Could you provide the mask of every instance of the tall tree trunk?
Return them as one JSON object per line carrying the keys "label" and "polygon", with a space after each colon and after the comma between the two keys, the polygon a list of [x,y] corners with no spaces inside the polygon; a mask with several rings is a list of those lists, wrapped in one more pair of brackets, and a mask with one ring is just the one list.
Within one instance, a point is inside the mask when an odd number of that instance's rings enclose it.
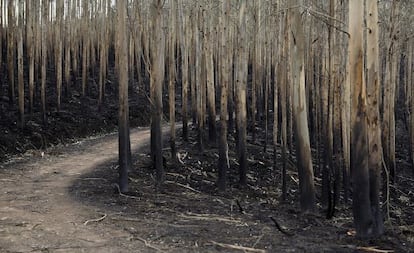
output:
{"label": "tall tree trunk", "polygon": [[82,96],[86,96],[86,90],[88,87],[88,70],[89,66],[88,64],[89,44],[90,36],[88,31],[89,23],[89,1],[83,1],[82,10],[83,8],[82,29],[83,36],[82,45]]}
{"label": "tall tree trunk", "polygon": [[246,127],[247,119],[246,95],[247,79],[248,55],[247,44],[246,20],[245,15],[246,3],[244,0],[240,3],[239,20],[239,25],[238,30],[239,38],[237,43],[238,47],[237,49],[236,82],[236,87],[237,95],[236,93],[237,113],[237,122],[238,156],[240,176],[240,185],[247,185],[247,165],[246,142]]}
{"label": "tall tree trunk", "polygon": [[25,123],[24,122],[25,107],[24,104],[25,97],[24,82],[24,73],[23,50],[23,32],[24,28],[23,19],[24,21],[23,13],[24,9],[23,11],[24,4],[23,0],[19,0],[18,4],[19,16],[18,39],[18,93],[19,115],[19,123],[21,128],[23,128]]}
{"label": "tall tree trunk", "polygon": [[284,38],[282,44],[282,51],[280,51],[281,59],[279,63],[280,67],[280,86],[281,122],[281,142],[282,152],[281,156],[282,160],[282,201],[285,201],[287,196],[287,142],[287,105],[288,87],[288,82],[289,64],[285,64],[288,60],[288,56],[287,52],[289,47],[289,36],[288,17],[287,13],[283,13],[284,19]]}
{"label": "tall tree trunk", "polygon": [[[217,136],[216,131],[216,106],[215,95],[214,68],[213,55],[213,51],[212,44],[213,46],[212,29],[212,17],[208,18],[207,17],[206,38],[205,50],[206,52],[206,70],[207,92],[208,118],[209,139],[210,143],[216,143]],[[210,5],[208,8],[211,9]]]}
{"label": "tall tree trunk", "polygon": [[127,7],[125,1],[117,1],[117,39],[116,48],[120,63],[118,67],[119,81],[119,126],[118,124],[119,132],[119,186],[121,192],[128,192],[128,171],[130,168],[130,158],[129,151],[130,153],[129,126],[128,84],[128,57],[126,29],[126,17]]}
{"label": "tall tree trunk", "polygon": [[184,141],[188,141],[188,100],[189,78],[189,65],[188,67],[189,59],[189,50],[191,38],[189,34],[190,20],[187,16],[184,16],[182,8],[183,8],[181,3],[180,10],[181,14],[180,16],[183,27],[182,32],[184,33],[180,36],[184,39],[181,44],[182,62],[182,67],[181,65],[182,73],[182,116],[183,126],[182,133]]}
{"label": "tall tree trunk", "polygon": [[8,37],[7,39],[8,43],[7,47],[7,51],[8,67],[7,65],[8,73],[8,81],[9,85],[8,90],[9,103],[11,106],[14,102],[15,98],[15,81],[14,77],[15,65],[15,37],[14,30],[15,32],[14,9],[14,0],[9,0],[8,3],[8,11],[7,9],[8,17]]}
{"label": "tall tree trunk", "polygon": [[302,5],[302,0],[296,0],[291,3],[293,8],[290,13],[291,31],[291,60],[293,69],[292,70],[292,86],[293,90],[292,99],[293,114],[295,125],[295,134],[297,153],[297,162],[299,178],[300,196],[300,203],[303,211],[312,211],[316,208],[314,180],[310,144],[307,116],[307,106],[305,94],[304,45],[304,36],[302,24],[300,8],[298,6]]}
{"label": "tall tree trunk", "polygon": [[42,3],[42,16],[41,18],[42,22],[41,37],[42,43],[42,47],[41,54],[42,52],[41,69],[41,95],[42,111],[42,115],[43,123],[46,124],[46,81],[47,75],[46,77],[47,59],[47,32],[48,18],[47,20],[48,14],[48,7],[47,0],[43,0]]}
{"label": "tall tree trunk", "polygon": [[59,112],[61,107],[62,81],[63,74],[62,61],[63,41],[62,41],[63,19],[63,13],[64,1],[62,0],[57,0],[56,12],[57,16],[57,21],[55,34],[56,38],[56,56],[55,60],[56,64],[56,73],[57,95],[57,111]]}
{"label": "tall tree trunk", "polygon": [[364,81],[364,69],[363,64],[364,60],[363,43],[363,32],[362,28],[364,24],[364,2],[357,0],[350,0],[349,5],[349,31],[350,35],[349,48],[349,61],[350,81],[353,86],[352,93],[351,116],[351,124],[352,128],[351,135],[351,168],[353,183],[353,208],[354,222],[356,229],[357,235],[361,237],[368,237],[372,235],[373,231],[373,219],[371,210],[370,191],[370,185],[368,165],[369,160],[367,132],[368,128],[367,122],[366,91]]}
{"label": "tall tree trunk", "polygon": [[150,86],[151,108],[151,119],[152,117],[151,126],[151,148],[154,165],[156,173],[156,180],[157,188],[160,188],[164,179],[164,175],[162,151],[162,136],[161,123],[163,106],[162,108],[162,90],[164,79],[164,73],[165,69],[164,62],[165,40],[162,27],[163,23],[163,0],[153,0],[151,7],[151,15],[153,18],[152,22],[151,65]]}
{"label": "tall tree trunk", "polygon": [[368,30],[367,37],[367,45],[368,45],[366,54],[367,58],[366,62],[367,66],[367,74],[368,116],[368,147],[369,159],[368,163],[370,180],[369,181],[370,191],[371,209],[374,221],[373,227],[374,231],[373,233],[378,235],[383,233],[383,218],[381,212],[379,195],[380,193],[380,183],[382,164],[382,154],[381,135],[379,105],[378,101],[379,97],[379,52],[378,19],[378,9],[376,0],[367,0],[367,26]]}
{"label": "tall tree trunk", "polygon": [[218,181],[217,183],[220,190],[224,191],[226,187],[227,175],[227,170],[229,166],[228,152],[227,131],[227,119],[228,115],[227,108],[228,90],[229,72],[230,68],[229,65],[230,61],[229,56],[227,49],[228,45],[229,31],[228,32],[229,24],[230,0],[223,1],[222,16],[221,14],[222,19],[221,32],[222,36],[221,41],[221,60],[220,64],[221,74],[222,79],[220,82],[221,89],[220,112],[220,127],[219,150],[218,175]]}
{"label": "tall tree trunk", "polygon": [[170,139],[171,157],[173,160],[176,159],[176,145],[175,141],[176,137],[175,126],[175,95],[176,73],[175,53],[176,41],[176,0],[171,0],[170,5],[170,13],[169,46],[169,68],[168,66],[169,73],[168,77],[169,79],[169,107],[170,129]]}
{"label": "tall tree trunk", "polygon": [[34,26],[37,21],[35,18],[38,8],[37,9],[38,4],[37,1],[26,0],[26,4],[28,12],[27,13],[27,40],[27,46],[29,66],[29,111],[32,116],[33,111],[35,83],[34,82],[35,74],[34,69],[35,71],[35,47],[34,30]]}
{"label": "tall tree trunk", "polygon": [[260,1],[255,2],[254,17],[255,31],[257,31],[258,35],[254,37],[253,45],[252,76],[252,91],[251,114],[251,123],[252,127],[251,129],[253,141],[254,143],[256,140],[256,126],[257,104],[257,90],[259,86],[261,87],[261,74],[262,69],[261,62],[262,62],[261,55],[261,12],[262,0],[258,0]]}
{"label": "tall tree trunk", "polygon": [[383,152],[385,163],[390,174],[391,180],[395,180],[395,110],[396,80],[397,73],[396,73],[396,66],[398,57],[396,48],[398,28],[398,22],[397,18],[398,14],[400,0],[394,0],[392,4],[390,16],[390,26],[389,37],[386,46],[387,53],[386,54],[386,68],[384,80],[384,94],[383,109],[384,113],[383,118],[383,132],[382,130],[383,138]]}

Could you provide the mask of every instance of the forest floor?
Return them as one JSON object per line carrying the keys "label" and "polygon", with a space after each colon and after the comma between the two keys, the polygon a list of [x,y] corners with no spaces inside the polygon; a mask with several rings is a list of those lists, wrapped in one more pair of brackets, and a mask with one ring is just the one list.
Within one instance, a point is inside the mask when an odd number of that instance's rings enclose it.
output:
{"label": "forest floor", "polygon": [[[288,201],[280,203],[279,174],[272,171],[271,151],[264,152],[260,144],[249,144],[249,186],[244,188],[237,187],[237,163],[234,153],[230,152],[229,188],[225,193],[218,192],[215,186],[218,155],[217,148],[213,144],[200,153],[192,133],[188,143],[178,142],[179,162],[174,163],[167,157],[166,181],[161,191],[156,192],[148,145],[150,137],[148,127],[131,130],[131,140],[134,159],[134,166],[130,173],[130,191],[128,195],[120,194],[116,188],[117,176],[117,134],[89,138],[70,144],[60,144],[42,151],[29,151],[0,165],[0,252],[413,252],[414,246],[413,194],[414,184],[411,176],[402,176],[391,205],[391,218],[386,224],[386,232],[381,238],[374,240],[359,240],[354,235],[350,205],[342,204],[333,219],[325,219],[322,208],[315,214],[302,214],[297,203],[297,175],[294,168],[289,169],[289,186]],[[230,150],[234,150],[234,142],[230,142]],[[275,220],[283,229],[276,228]],[[170,152],[166,146],[165,153]]]}
{"label": "forest floor", "polygon": [[[167,165],[164,185],[161,191],[155,191],[154,173],[149,155],[149,129],[135,127],[148,125],[149,113],[149,104],[142,91],[130,90],[130,106],[131,140],[134,163],[129,175],[131,192],[127,195],[119,194],[116,185],[117,180],[118,136],[115,132],[117,124],[117,93],[113,83],[108,83],[107,98],[102,111],[97,110],[97,86],[92,84],[89,96],[83,97],[78,93],[80,80],[76,80],[71,93],[64,97],[61,112],[55,112],[55,95],[52,79],[48,91],[48,112],[46,125],[41,120],[39,100],[35,105],[35,112],[26,118],[26,127],[22,130],[18,128],[16,106],[10,108],[4,95],[0,101],[0,252],[278,252],[414,252],[414,181],[406,152],[397,152],[398,185],[391,187],[390,215],[386,223],[386,232],[381,238],[374,240],[358,240],[354,235],[350,204],[341,203],[333,219],[326,220],[323,208],[319,205],[316,214],[302,214],[298,205],[298,181],[293,154],[290,159],[288,171],[288,196],[285,202],[280,202],[280,170],[273,170],[273,151],[269,148],[264,152],[263,141],[268,138],[259,133],[257,143],[248,138],[248,187],[240,188],[237,183],[238,168],[233,135],[229,136],[229,153],[230,163],[228,188],[224,194],[216,190],[218,152],[216,144],[207,144],[203,153],[198,150],[195,129],[190,130],[190,142],[183,142],[177,137],[177,148],[180,159],[175,163],[169,156],[168,139],[164,140]],[[408,150],[406,131],[398,131],[397,151]],[[316,174],[316,186],[320,193],[320,178]],[[400,123],[396,130],[405,129]],[[164,127],[164,132],[168,132],[168,127]],[[283,228],[278,229],[275,222]]]}

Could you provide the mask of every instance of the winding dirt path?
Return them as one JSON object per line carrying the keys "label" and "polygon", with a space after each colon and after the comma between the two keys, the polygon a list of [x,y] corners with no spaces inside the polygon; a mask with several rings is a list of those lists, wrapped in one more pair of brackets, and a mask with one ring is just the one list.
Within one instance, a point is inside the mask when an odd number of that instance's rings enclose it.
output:
{"label": "winding dirt path", "polygon": [[[29,154],[8,163],[0,165],[0,183],[1,187],[0,200],[0,252],[134,252],[151,251],[143,241],[135,240],[131,241],[129,232],[123,229],[110,226],[101,226],[91,225],[99,223],[92,221],[104,215],[92,206],[87,206],[75,201],[68,191],[71,185],[83,175],[92,171],[99,165],[116,161],[118,156],[118,137],[116,133],[107,136],[90,139],[63,147],[53,148],[46,151],[43,156],[38,153]],[[147,127],[139,129],[131,130],[131,141],[133,151],[149,144],[150,132]]]}

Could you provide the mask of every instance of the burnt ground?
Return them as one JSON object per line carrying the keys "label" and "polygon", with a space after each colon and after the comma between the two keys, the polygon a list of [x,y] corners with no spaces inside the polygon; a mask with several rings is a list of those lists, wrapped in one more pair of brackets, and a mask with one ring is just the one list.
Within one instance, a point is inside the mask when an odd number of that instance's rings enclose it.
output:
{"label": "burnt ground", "polygon": [[[0,252],[7,252],[412,252],[414,242],[413,219],[413,178],[408,174],[409,166],[401,159],[398,164],[401,169],[399,185],[393,189],[390,220],[386,224],[386,232],[381,238],[373,240],[360,240],[354,237],[351,211],[348,205],[342,204],[333,219],[327,221],[321,206],[315,214],[304,214],[300,212],[297,196],[297,176],[294,164],[290,162],[288,200],[284,203],[280,202],[279,172],[272,170],[272,151],[264,152],[261,145],[249,143],[248,147],[249,157],[249,187],[239,188],[237,182],[237,163],[234,152],[230,152],[229,188],[225,193],[218,192],[215,186],[218,151],[214,144],[199,153],[196,141],[196,131],[191,131],[189,143],[177,142],[181,161],[174,163],[167,156],[166,180],[162,190],[157,192],[154,187],[154,173],[149,156],[149,132],[146,127],[131,131],[131,141],[133,145],[134,165],[130,173],[130,191],[128,195],[119,194],[116,187],[117,171],[117,134],[86,139],[72,144],[58,145],[46,150],[43,156],[31,151],[2,164],[0,170],[0,180],[2,187],[0,198]],[[285,233],[278,229],[270,217],[280,225]],[[234,143],[230,141],[230,150],[234,150]],[[165,154],[169,151],[166,145]]]}
{"label": "burnt ground", "polygon": [[[48,117],[47,126],[42,123],[38,100],[32,117],[27,116],[27,126],[22,130],[17,128],[17,108],[9,106],[6,98],[1,96],[0,141],[0,183],[2,191],[0,195],[0,252],[277,252],[392,252],[413,252],[414,244],[414,181],[409,163],[407,133],[400,121],[397,125],[397,151],[398,185],[391,187],[390,215],[386,222],[386,232],[381,238],[373,240],[358,240],[354,235],[350,205],[341,203],[333,219],[326,220],[324,209],[319,205],[316,214],[302,214],[298,205],[298,180],[293,155],[288,164],[288,197],[286,202],[280,202],[280,170],[273,170],[273,152],[270,148],[265,153],[262,146],[265,137],[258,133],[258,142],[254,143],[249,139],[248,151],[249,163],[248,187],[240,188],[237,183],[237,164],[233,137],[230,137],[230,165],[228,191],[222,193],[217,191],[215,184],[217,173],[218,150],[215,144],[208,145],[204,152],[199,152],[196,142],[197,132],[193,129],[190,133],[190,140],[186,144],[178,137],[179,162],[175,162],[169,157],[168,140],[164,140],[167,159],[166,178],[162,191],[156,192],[148,148],[149,132],[147,128],[136,128],[130,132],[133,146],[134,166],[130,173],[130,195],[120,195],[116,188],[117,170],[117,136],[115,132],[117,125],[117,98],[116,81],[108,81],[106,103],[100,112],[97,107],[97,80],[90,79],[89,96],[83,97],[79,94],[80,78],[73,82],[71,92],[63,101],[61,113],[56,110],[53,80],[48,81]],[[144,92],[130,89],[130,126],[148,125],[148,101]],[[316,186],[320,193],[320,177],[316,175]],[[276,228],[275,221],[281,226],[282,230]],[[116,80],[111,72],[109,80]],[[7,89],[3,83],[3,96]]]}
{"label": "burnt ground", "polygon": [[[62,99],[60,112],[57,111],[56,87],[54,77],[54,70],[51,66],[48,70],[46,96],[46,122],[43,122],[41,108],[40,88],[36,88],[33,113],[29,113],[28,84],[25,82],[25,108],[26,112],[25,119],[25,125],[23,129],[19,127],[17,101],[11,104],[8,97],[7,76],[3,70],[2,74],[5,78],[0,85],[0,162],[8,160],[14,155],[22,154],[29,150],[41,150],[55,145],[75,142],[83,138],[110,133],[117,129],[118,119],[118,90],[115,75],[112,68],[109,70],[104,104],[100,109],[98,105],[98,80],[92,77],[98,74],[98,70],[90,74],[86,96],[81,95],[81,77],[73,77],[68,91],[63,87]],[[130,117],[130,127],[145,126],[149,125],[149,103],[144,91],[131,82],[129,91]],[[36,84],[40,86],[40,79]]]}

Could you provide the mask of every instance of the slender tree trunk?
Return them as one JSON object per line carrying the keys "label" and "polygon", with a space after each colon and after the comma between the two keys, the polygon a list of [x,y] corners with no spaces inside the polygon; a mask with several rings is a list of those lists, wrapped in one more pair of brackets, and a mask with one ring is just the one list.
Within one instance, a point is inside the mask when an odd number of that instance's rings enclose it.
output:
{"label": "slender tree trunk", "polygon": [[7,37],[8,43],[7,55],[8,63],[8,81],[9,85],[8,89],[9,103],[11,106],[14,102],[15,96],[15,81],[14,77],[15,63],[15,37],[14,33],[15,29],[14,12],[14,0],[9,0],[8,3],[8,11],[7,9],[8,17],[8,39]]}
{"label": "slender tree trunk", "polygon": [[[184,33],[181,37],[183,38],[181,50],[182,54],[182,116],[183,126],[182,133],[184,141],[188,141],[188,100],[189,78],[189,68],[188,64],[189,60],[189,49],[191,38],[189,35],[190,19],[181,13],[182,18],[182,25],[184,26],[182,30]],[[183,7],[180,7],[181,12]]]}
{"label": "slender tree trunk", "polygon": [[24,122],[25,107],[24,102],[25,98],[24,81],[24,72],[23,51],[23,32],[24,28],[23,21],[24,20],[23,13],[23,7],[24,3],[23,0],[19,0],[18,4],[19,10],[19,17],[18,38],[18,93],[19,115],[19,123],[21,128],[23,128],[25,123]]}
{"label": "slender tree trunk", "polygon": [[254,44],[253,50],[252,83],[252,89],[251,118],[251,123],[252,127],[251,129],[253,141],[254,143],[256,140],[256,126],[257,104],[257,90],[259,86],[261,87],[261,73],[262,68],[261,63],[262,62],[261,55],[261,6],[262,1],[261,0],[255,1],[254,20],[255,27],[255,31],[257,31],[258,35],[254,37],[253,46]]}
{"label": "slender tree trunk", "polygon": [[289,38],[288,17],[287,13],[284,13],[284,41],[282,44],[282,50],[281,54],[282,60],[279,64],[280,64],[280,94],[281,102],[281,130],[282,164],[282,201],[285,201],[287,197],[287,144],[287,106],[288,86],[288,82],[289,64],[285,64],[288,59],[288,55],[287,53],[289,45]]}
{"label": "slender tree trunk", "polygon": [[56,4],[57,4],[56,8],[57,12],[57,20],[55,36],[56,36],[56,47],[57,45],[56,52],[56,56],[55,60],[56,64],[56,72],[57,92],[57,111],[59,112],[61,107],[62,81],[63,74],[62,61],[63,42],[62,41],[63,19],[63,13],[64,1],[62,0],[58,0]]}
{"label": "slender tree trunk", "polygon": [[89,43],[90,38],[88,30],[89,24],[89,2],[87,1],[83,1],[83,6],[82,4],[83,11],[83,15],[82,30],[83,34],[82,47],[82,96],[86,96],[86,91],[88,84],[88,70],[89,66],[88,65]]}
{"label": "slender tree trunk", "polygon": [[34,25],[36,21],[35,17],[38,10],[37,7],[37,1],[26,0],[26,4],[28,12],[27,21],[28,19],[27,28],[27,46],[29,66],[29,111],[31,116],[33,113],[34,95],[35,85],[34,81],[35,75],[34,76],[35,65],[34,67],[35,61],[35,50],[34,29]]}
{"label": "slender tree trunk", "polygon": [[382,154],[381,135],[379,105],[378,101],[379,97],[379,47],[378,24],[378,9],[376,0],[367,0],[367,26],[368,30],[367,37],[367,71],[368,117],[368,147],[369,159],[368,163],[370,180],[369,181],[370,191],[371,209],[374,221],[373,227],[374,229],[373,233],[379,235],[383,233],[383,219],[380,206],[380,183],[382,164]]}
{"label": "slender tree trunk", "polygon": [[410,154],[413,171],[414,174],[414,86],[413,88],[414,82],[414,71],[413,60],[414,48],[413,43],[414,45],[414,41],[412,38],[409,40],[408,47],[408,65],[407,69],[408,73],[408,82],[407,86],[410,87],[409,90],[410,94],[410,98],[408,102],[409,121],[410,123],[409,129],[410,133]]}
{"label": "slender tree trunk", "polygon": [[293,90],[292,99],[293,115],[295,123],[295,135],[297,151],[297,162],[299,178],[300,198],[301,207],[303,211],[313,211],[316,207],[314,180],[310,144],[307,116],[307,106],[305,94],[304,46],[304,36],[302,24],[300,8],[297,7],[302,5],[302,0],[292,1],[292,6],[297,6],[291,12],[290,20],[291,24],[291,48],[292,52],[291,56],[292,66],[292,86]]}
{"label": "slender tree trunk", "polygon": [[239,38],[237,43],[238,47],[237,52],[236,83],[237,99],[236,98],[237,106],[237,125],[238,152],[238,156],[240,175],[240,185],[247,185],[247,165],[246,142],[246,130],[247,116],[246,97],[247,79],[248,55],[247,44],[246,20],[245,15],[246,3],[244,0],[240,3],[239,20],[239,25],[238,30]]}
{"label": "slender tree trunk", "polygon": [[129,151],[130,153],[129,127],[128,84],[128,57],[126,29],[126,15],[127,7],[125,1],[117,1],[117,39],[116,48],[120,63],[118,67],[119,81],[119,143],[119,186],[121,192],[128,192],[128,171],[130,167]]}
{"label": "slender tree trunk", "polygon": [[47,49],[47,32],[48,18],[47,20],[48,12],[48,7],[47,0],[43,0],[42,5],[42,30],[41,34],[42,42],[42,47],[41,54],[42,52],[41,69],[41,96],[43,123],[46,124],[46,91],[45,93],[46,87],[46,81],[47,55],[48,54]]}
{"label": "slender tree trunk", "polygon": [[170,137],[171,157],[173,160],[176,159],[176,145],[175,141],[176,137],[175,126],[175,95],[176,73],[175,53],[176,41],[176,0],[172,0],[170,4],[170,25],[169,36],[170,34],[169,41],[169,77],[168,75],[169,81],[169,106],[170,128]]}
{"label": "slender tree trunk", "polygon": [[162,151],[162,138],[161,123],[163,106],[162,108],[162,90],[164,78],[164,62],[165,40],[162,28],[163,22],[163,0],[153,0],[151,7],[151,15],[153,18],[152,22],[151,65],[150,87],[151,103],[151,115],[152,119],[151,124],[151,142],[152,154],[156,175],[156,180],[157,188],[160,188],[164,179],[164,175]]}
{"label": "slender tree trunk", "polygon": [[220,190],[224,191],[226,187],[227,175],[227,170],[229,166],[228,150],[227,135],[227,119],[228,115],[227,108],[228,91],[229,71],[230,67],[229,66],[230,61],[229,56],[227,49],[228,45],[228,33],[230,5],[230,0],[223,1],[222,18],[221,35],[222,33],[221,44],[221,60],[220,64],[221,74],[222,79],[220,82],[221,89],[220,112],[220,121],[221,125],[220,127],[219,150],[218,175],[218,181],[217,183]]}
{"label": "slender tree trunk", "polygon": [[389,39],[386,44],[386,68],[384,79],[384,86],[383,117],[383,128],[382,132],[383,136],[383,152],[385,163],[390,174],[391,180],[395,180],[395,114],[394,110],[395,104],[396,79],[397,73],[395,73],[398,56],[396,49],[398,26],[398,21],[397,19],[400,0],[394,0],[392,4],[390,16],[390,23]]}
{"label": "slender tree trunk", "polygon": [[217,136],[216,131],[216,106],[215,95],[214,68],[213,55],[213,51],[212,44],[213,46],[212,31],[212,23],[211,18],[206,18],[208,19],[207,23],[206,32],[206,42],[205,46],[206,54],[206,67],[207,93],[208,117],[209,139],[210,143],[216,143]]}

